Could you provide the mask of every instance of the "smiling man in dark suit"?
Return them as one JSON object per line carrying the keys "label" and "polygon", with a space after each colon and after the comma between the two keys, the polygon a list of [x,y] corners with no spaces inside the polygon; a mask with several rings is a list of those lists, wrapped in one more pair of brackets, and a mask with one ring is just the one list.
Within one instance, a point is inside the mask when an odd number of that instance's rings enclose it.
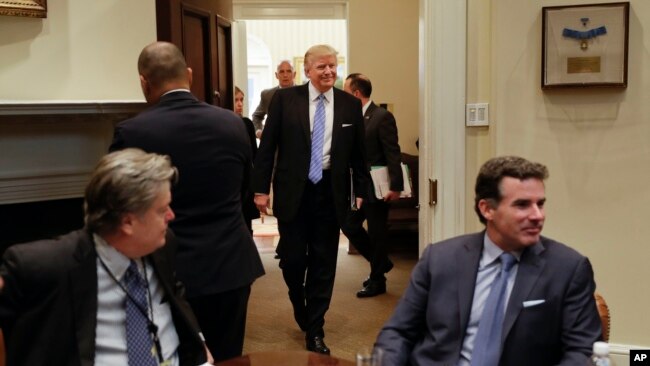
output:
{"label": "smiling man in dark suit", "polygon": [[[386,293],[386,279],[385,274],[391,270],[393,265],[388,257],[387,238],[387,223],[389,207],[388,202],[398,199],[404,186],[401,164],[401,156],[397,128],[394,116],[387,110],[376,105],[370,98],[372,91],[372,84],[366,76],[358,73],[348,75],[344,84],[344,90],[358,98],[361,102],[364,115],[365,131],[365,142],[368,171],[374,166],[382,166],[387,167],[389,179],[389,191],[385,193],[381,199],[376,198],[376,194],[371,180],[368,185],[368,198],[360,209],[350,211],[346,223],[343,227],[343,231],[355,248],[369,261],[371,268],[370,274],[363,284],[363,288],[357,292],[357,297],[371,297]],[[367,219],[368,230],[363,229],[363,223]]]}
{"label": "smiling man in dark suit", "polygon": [[384,365],[523,366],[586,365],[593,343],[602,337],[601,324],[594,298],[595,285],[592,268],[588,259],[565,245],[541,235],[545,217],[544,205],[546,201],[544,182],[548,175],[546,166],[518,157],[498,157],[489,160],[480,168],[475,187],[475,210],[486,227],[485,231],[449,239],[429,246],[414,269],[409,286],[394,313],[379,334],[376,345],[384,350]]}
{"label": "smiling man in dark suit", "polygon": [[364,163],[364,129],[359,100],[333,86],[336,80],[337,52],[331,46],[318,45],[310,48],[305,55],[305,72],[310,81],[304,85],[278,90],[272,99],[266,125],[256,159],[253,177],[253,190],[256,194],[254,203],[265,213],[269,203],[269,191],[273,175],[274,214],[277,218],[282,242],[278,249],[283,276],[289,290],[289,297],[293,306],[295,319],[302,330],[306,331],[306,346],[308,350],[328,354],[331,350],[324,344],[324,316],[330,304],[335,277],[340,225],[343,221],[351,203],[351,169],[358,207],[366,195],[364,189],[368,175]]}
{"label": "smiling man in dark suit", "polygon": [[192,73],[179,49],[171,43],[156,42],[144,48],[138,60],[141,88],[150,108],[133,118],[118,124],[110,150],[133,147],[170,156],[180,175],[179,183],[172,189],[173,198],[172,207],[176,213],[176,220],[170,224],[178,239],[178,250],[176,262],[178,276],[187,288],[187,297],[201,326],[209,348],[217,361],[242,355],[248,301],[253,281],[264,273],[260,257],[242,213],[242,198],[249,184],[249,176],[252,165],[251,143],[241,118],[230,111],[201,102],[189,92]]}
{"label": "smiling man in dark suit", "polygon": [[[175,217],[170,205],[171,200],[170,187],[177,175],[168,158],[134,149],[128,149],[104,156],[98,164],[87,186],[85,196],[85,228],[54,239],[12,246],[5,253],[0,269],[0,325],[5,334],[7,365],[156,365],[164,363],[192,366],[206,363],[206,354],[197,323],[188,305],[182,297],[183,289],[174,276],[174,239],[166,226]],[[138,311],[128,312],[135,303]],[[140,278],[133,286],[133,278]]]}

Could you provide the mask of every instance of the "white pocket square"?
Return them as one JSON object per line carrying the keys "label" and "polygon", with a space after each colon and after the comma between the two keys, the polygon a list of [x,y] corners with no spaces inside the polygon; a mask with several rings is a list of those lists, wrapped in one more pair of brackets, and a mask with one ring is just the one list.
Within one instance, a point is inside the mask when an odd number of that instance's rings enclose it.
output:
{"label": "white pocket square", "polygon": [[352,124],[342,124],[342,127],[347,127],[352,126]]}
{"label": "white pocket square", "polygon": [[539,299],[541,300],[534,300],[524,301],[523,304],[523,308],[527,308],[539,305],[545,303],[545,300],[543,299]]}

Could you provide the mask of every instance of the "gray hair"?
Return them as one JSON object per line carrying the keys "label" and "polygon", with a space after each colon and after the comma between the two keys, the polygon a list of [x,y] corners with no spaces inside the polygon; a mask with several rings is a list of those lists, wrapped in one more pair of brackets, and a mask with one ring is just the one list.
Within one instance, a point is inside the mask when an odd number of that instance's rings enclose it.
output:
{"label": "gray hair", "polygon": [[123,215],[129,213],[142,214],[151,206],[165,183],[175,183],[178,176],[177,168],[173,167],[169,157],[152,153],[146,153],[140,149],[130,148],[105,155],[98,163],[85,190],[85,200],[84,205],[86,226],[92,231],[101,234],[114,232],[118,228]]}

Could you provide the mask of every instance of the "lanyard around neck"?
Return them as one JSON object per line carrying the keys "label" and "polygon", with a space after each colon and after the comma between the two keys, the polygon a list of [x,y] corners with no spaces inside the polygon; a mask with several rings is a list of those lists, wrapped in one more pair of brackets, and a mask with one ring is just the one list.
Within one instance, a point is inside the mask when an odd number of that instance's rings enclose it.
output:
{"label": "lanyard around neck", "polygon": [[150,315],[140,303],[136,301],[123,284],[116,277],[103,260],[98,254],[97,256],[102,266],[109,276],[123,291],[127,297],[127,301],[131,301],[147,320],[147,328],[153,339],[160,364],[164,362],[162,352],[160,341],[158,335],[158,327],[155,323],[153,317],[153,305],[145,263],[143,258],[141,261],[144,271],[144,276],[150,308]]}

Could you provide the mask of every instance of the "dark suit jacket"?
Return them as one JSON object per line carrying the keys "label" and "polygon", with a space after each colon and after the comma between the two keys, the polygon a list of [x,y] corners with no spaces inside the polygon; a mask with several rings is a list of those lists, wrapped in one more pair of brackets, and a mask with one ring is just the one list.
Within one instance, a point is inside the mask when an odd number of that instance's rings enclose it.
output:
{"label": "dark suit jacket", "polygon": [[[378,106],[372,101],[364,114],[366,140],[365,138],[368,170],[372,166],[387,166],[390,180],[390,189],[398,192],[403,190],[403,177],[401,167],[401,156],[400,147],[398,143],[398,133],[395,119],[391,112]],[[369,188],[368,199],[375,202],[376,198],[372,184],[368,184]]]}
{"label": "dark suit jacket", "polygon": [[[593,342],[602,339],[601,324],[594,300],[595,287],[591,265],[587,258],[561,243],[542,237],[540,243],[528,248],[523,252],[504,318],[503,339],[503,350],[500,366],[545,366],[556,365],[573,366],[586,364]],[[384,365],[457,365],[471,309],[479,259],[482,252],[484,233],[476,233],[450,239],[428,247],[413,271],[409,286],[390,320],[385,324],[378,337],[376,345],[384,349],[386,357]],[[544,300],[544,303],[524,308],[523,301]]]}
{"label": "dark suit jacket", "polygon": [[177,270],[179,279],[186,285],[188,298],[219,293],[249,285],[264,272],[259,255],[249,230],[245,224],[242,212],[242,195],[248,186],[250,170],[252,166],[251,145],[242,119],[230,111],[201,102],[187,92],[176,92],[164,95],[157,104],[133,118],[118,124],[110,151],[136,146],[148,152],[170,155],[172,163],[179,169],[179,181],[172,189],[172,207],[177,218],[169,224],[178,238]]}
{"label": "dark suit jacket", "polygon": [[[273,174],[274,214],[278,219],[285,221],[293,220],[300,204],[304,188],[308,178],[311,150],[311,138],[309,108],[309,96],[308,83],[300,86],[280,89],[276,92],[270,106],[266,125],[255,163],[252,188],[255,193],[269,193],[272,173]],[[367,193],[365,189],[369,174],[365,167],[364,158],[364,129],[359,99],[334,87],[334,115],[332,136],[330,173],[333,194],[339,222],[343,223],[350,201],[350,169],[353,170],[354,187],[356,195],[365,199]],[[274,162],[277,152],[277,162]]]}
{"label": "dark suit jacket", "polygon": [[276,91],[280,89],[279,86],[275,86],[275,87],[267,89],[262,90],[260,94],[260,100],[259,104],[255,110],[252,115],[252,120],[255,130],[263,130],[263,125],[262,123],[268,111],[269,106],[272,98]]}
{"label": "dark suit jacket", "polygon": [[[91,232],[79,229],[55,240],[47,240],[12,246],[5,252],[0,272],[5,284],[0,296],[0,323],[4,332],[7,351],[7,365],[63,365],[90,366],[94,363],[97,304],[97,258]],[[168,235],[167,244],[149,257],[171,306],[173,321],[180,340],[179,356],[182,365],[197,365],[206,362],[205,348],[198,334],[199,328],[189,306],[182,297],[183,289],[173,276],[173,237]]]}

